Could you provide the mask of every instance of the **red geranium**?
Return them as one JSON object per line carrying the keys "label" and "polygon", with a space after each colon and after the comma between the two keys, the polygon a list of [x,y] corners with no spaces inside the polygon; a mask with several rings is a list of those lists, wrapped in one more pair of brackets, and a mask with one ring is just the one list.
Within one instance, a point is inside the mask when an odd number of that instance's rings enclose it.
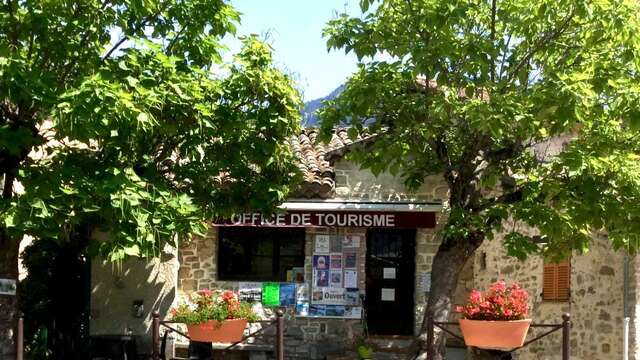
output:
{"label": "red geranium", "polygon": [[467,304],[463,306],[456,306],[455,311],[462,314],[463,318],[474,320],[498,320],[503,321],[524,319],[528,313],[528,293],[515,282],[510,287],[502,280],[492,284],[488,292],[483,295],[480,291],[472,290],[469,295]]}

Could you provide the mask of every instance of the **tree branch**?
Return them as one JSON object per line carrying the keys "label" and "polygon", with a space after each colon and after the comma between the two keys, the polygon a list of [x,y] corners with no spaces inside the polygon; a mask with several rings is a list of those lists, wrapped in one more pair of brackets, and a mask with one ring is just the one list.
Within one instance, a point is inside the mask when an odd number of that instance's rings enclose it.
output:
{"label": "tree branch", "polygon": [[[166,1],[163,5],[153,16],[146,17],[136,28],[133,32],[139,31],[145,27],[151,20],[155,20],[169,5],[170,1]],[[123,34],[123,37],[101,58],[101,63],[105,63],[103,62],[112,55],[111,54],[119,48],[128,38],[127,34]]]}
{"label": "tree branch", "polygon": [[535,53],[541,50],[544,46],[546,44],[556,39],[563,34],[570,22],[573,18],[575,14],[572,10],[565,18],[557,28],[543,36],[539,39],[527,53],[525,56],[523,56],[508,76],[508,80],[511,81],[525,64],[528,63]]}
{"label": "tree branch", "polygon": [[497,5],[497,0],[492,0],[491,17],[491,32],[490,36],[492,49],[491,59],[490,78],[491,82],[495,81],[495,53],[492,51],[495,51],[495,33]]}

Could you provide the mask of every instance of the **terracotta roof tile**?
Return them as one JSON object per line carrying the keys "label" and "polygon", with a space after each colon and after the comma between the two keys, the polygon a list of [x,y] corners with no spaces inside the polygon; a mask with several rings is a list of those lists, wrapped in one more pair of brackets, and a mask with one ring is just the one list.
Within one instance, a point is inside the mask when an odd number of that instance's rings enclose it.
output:
{"label": "terracotta roof tile", "polygon": [[323,143],[319,141],[319,129],[309,128],[303,130],[300,134],[289,139],[289,145],[296,156],[298,160],[297,164],[303,176],[303,183],[293,196],[311,198],[328,198],[333,196],[335,188],[335,172],[329,160],[342,156],[348,147],[354,143],[349,137],[345,128],[334,128],[331,140],[327,143]]}

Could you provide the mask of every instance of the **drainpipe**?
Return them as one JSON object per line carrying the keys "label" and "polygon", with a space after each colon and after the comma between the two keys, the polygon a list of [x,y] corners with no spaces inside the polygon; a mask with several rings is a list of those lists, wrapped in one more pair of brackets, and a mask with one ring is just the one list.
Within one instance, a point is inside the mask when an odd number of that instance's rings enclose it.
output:
{"label": "drainpipe", "polygon": [[628,308],[629,282],[629,260],[628,255],[625,251],[624,257],[623,278],[623,344],[623,360],[629,360],[629,330],[630,320]]}

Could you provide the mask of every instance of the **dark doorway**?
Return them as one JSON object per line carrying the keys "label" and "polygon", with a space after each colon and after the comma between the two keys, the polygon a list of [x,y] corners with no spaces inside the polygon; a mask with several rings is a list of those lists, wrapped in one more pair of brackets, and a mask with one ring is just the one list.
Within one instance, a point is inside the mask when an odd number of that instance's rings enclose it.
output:
{"label": "dark doorway", "polygon": [[57,241],[52,239],[39,239],[26,248],[22,256],[24,264],[28,271],[28,276],[21,283],[21,309],[25,315],[25,341],[29,346],[29,358],[38,359],[73,360],[84,360],[89,358],[89,318],[91,286],[90,262],[85,253],[86,246],[72,242]]}
{"label": "dark doorway", "polygon": [[369,333],[379,335],[414,335],[414,300],[415,266],[415,245],[416,231],[412,229],[370,229],[367,234],[366,283],[366,298],[367,324]]}

